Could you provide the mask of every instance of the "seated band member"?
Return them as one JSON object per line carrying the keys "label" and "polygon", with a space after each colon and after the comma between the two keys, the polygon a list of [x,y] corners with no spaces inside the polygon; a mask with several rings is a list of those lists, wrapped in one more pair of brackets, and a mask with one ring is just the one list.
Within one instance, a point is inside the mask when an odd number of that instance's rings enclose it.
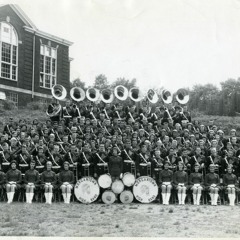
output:
{"label": "seated band member", "polygon": [[8,203],[10,203],[13,201],[14,195],[16,191],[16,190],[20,189],[21,186],[20,185],[22,181],[22,178],[21,171],[17,169],[17,163],[14,159],[11,163],[10,168],[6,174],[6,189],[7,193]]}
{"label": "seated band member", "polygon": [[56,175],[54,171],[52,171],[52,163],[51,161],[47,161],[46,166],[47,170],[42,173],[41,178],[42,188],[44,189],[44,193],[46,201],[47,204],[51,204],[52,202],[53,193],[53,189],[56,188],[56,184],[57,180]]}
{"label": "seated band member", "polygon": [[173,183],[174,187],[178,192],[178,197],[179,205],[184,205],[185,203],[186,193],[188,182],[188,174],[183,170],[184,166],[182,162],[179,162],[178,164],[178,168],[179,170],[174,173],[173,178]]}
{"label": "seated band member", "polygon": [[26,203],[32,203],[32,200],[34,195],[34,191],[37,186],[38,183],[39,185],[39,180],[40,180],[39,176],[39,172],[36,170],[35,169],[36,164],[34,160],[33,159],[30,163],[30,169],[26,171],[24,178],[24,184],[26,191]]}
{"label": "seated band member", "polygon": [[189,177],[189,180],[190,188],[192,191],[193,197],[193,201],[194,205],[198,205],[200,204],[200,200],[203,188],[203,175],[200,173],[199,172],[200,166],[197,162],[195,165],[195,172],[191,173]]}
{"label": "seated band member", "polygon": [[0,171],[0,193],[2,189],[3,189],[6,182],[6,176],[4,172]]}
{"label": "seated band member", "polygon": [[59,182],[60,188],[62,192],[63,200],[64,198],[64,203],[70,204],[71,192],[72,191],[74,184],[74,176],[73,172],[69,170],[69,165],[70,165],[68,161],[65,161],[63,167],[65,168],[59,174]]}
{"label": "seated band member", "polygon": [[109,172],[111,176],[113,181],[116,179],[119,179],[121,177],[123,170],[123,163],[122,156],[121,158],[118,154],[118,151],[117,147],[113,147],[112,151],[112,155],[110,155],[108,164],[109,170]]}
{"label": "seated band member", "polygon": [[235,205],[236,191],[238,190],[237,185],[237,179],[236,175],[232,173],[232,167],[230,164],[227,169],[227,173],[223,175],[223,185],[225,190],[227,191],[229,200],[229,204],[230,206],[234,206]]}
{"label": "seated band member", "polygon": [[207,174],[205,178],[205,185],[207,189],[209,192],[211,200],[211,205],[212,205],[216,206],[217,204],[218,197],[218,193],[220,189],[220,185],[219,187],[220,182],[219,175],[215,173],[215,166],[214,164],[210,164],[209,169],[210,167],[210,173]]}
{"label": "seated band member", "polygon": [[170,169],[169,171],[169,162],[166,161],[164,164],[164,169],[160,172],[159,176],[159,180],[160,186],[162,193],[162,199],[163,205],[169,205],[169,200],[171,195],[172,185],[173,177],[173,173]]}

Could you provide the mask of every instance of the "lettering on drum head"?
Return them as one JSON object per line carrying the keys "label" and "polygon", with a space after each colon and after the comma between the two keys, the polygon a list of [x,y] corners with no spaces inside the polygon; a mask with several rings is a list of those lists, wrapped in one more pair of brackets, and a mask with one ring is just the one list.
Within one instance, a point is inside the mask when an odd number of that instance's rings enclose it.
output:
{"label": "lettering on drum head", "polygon": [[76,197],[80,202],[85,203],[89,203],[93,202],[98,198],[100,191],[99,186],[97,182],[94,178],[90,177],[84,177],[77,181],[77,182],[74,188],[74,192]]}

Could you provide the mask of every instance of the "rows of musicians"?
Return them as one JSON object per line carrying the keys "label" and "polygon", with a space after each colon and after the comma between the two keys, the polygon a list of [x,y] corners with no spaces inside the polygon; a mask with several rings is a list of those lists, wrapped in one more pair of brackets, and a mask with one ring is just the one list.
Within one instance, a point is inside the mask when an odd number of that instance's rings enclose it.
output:
{"label": "rows of musicians", "polygon": [[[70,182],[69,186],[61,184],[61,189],[66,192],[65,202],[69,202],[69,197],[73,184],[83,176],[91,176],[96,179],[103,174],[109,173],[114,178],[120,178],[122,174],[129,172],[134,174],[136,178],[140,176],[149,176],[155,179],[162,190],[163,203],[168,204],[173,181],[179,191],[179,203],[184,202],[187,186],[191,186],[191,190],[196,194],[194,203],[199,205],[199,191],[206,180],[213,184],[211,196],[222,186],[234,186],[234,190],[237,189],[238,179],[240,175],[240,143],[235,129],[230,130],[229,137],[225,137],[223,130],[211,121],[204,125],[197,121],[193,121],[186,105],[182,107],[176,104],[168,104],[168,109],[164,106],[151,106],[144,102],[139,108],[134,104],[130,106],[124,106],[121,102],[114,105],[101,102],[97,104],[92,103],[87,105],[81,102],[77,104],[68,99],[63,108],[58,101],[54,98],[51,108],[56,109],[60,106],[59,111],[45,122],[40,122],[35,118],[32,123],[22,119],[17,121],[11,117],[0,134],[0,159],[1,175],[0,184],[5,187],[4,183],[11,183],[6,185],[9,203],[13,200],[13,193],[21,181],[26,185],[26,192],[30,203],[34,190],[33,186],[26,184],[28,180],[33,182],[34,177],[43,183],[49,183],[52,177],[55,185],[44,185],[46,201],[51,202],[52,196],[52,187],[57,186],[57,182],[63,183]],[[21,174],[26,175],[23,181]],[[233,205],[233,199],[229,202]],[[213,205],[217,203],[214,199]],[[180,183],[176,184],[179,178]]]}

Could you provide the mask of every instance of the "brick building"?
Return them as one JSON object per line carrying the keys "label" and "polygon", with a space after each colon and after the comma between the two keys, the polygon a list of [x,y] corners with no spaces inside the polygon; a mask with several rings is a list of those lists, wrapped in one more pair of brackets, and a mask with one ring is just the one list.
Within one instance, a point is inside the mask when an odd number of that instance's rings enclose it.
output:
{"label": "brick building", "polygon": [[51,91],[51,87],[56,83],[64,86],[69,93],[70,83],[70,67],[69,48],[72,44],[72,42],[66,40],[38,30],[32,22],[17,5],[8,4],[8,5],[0,5],[0,92],[1,96],[6,95],[7,98],[15,102],[17,106],[23,106],[32,101],[45,101],[50,98],[52,98]]}

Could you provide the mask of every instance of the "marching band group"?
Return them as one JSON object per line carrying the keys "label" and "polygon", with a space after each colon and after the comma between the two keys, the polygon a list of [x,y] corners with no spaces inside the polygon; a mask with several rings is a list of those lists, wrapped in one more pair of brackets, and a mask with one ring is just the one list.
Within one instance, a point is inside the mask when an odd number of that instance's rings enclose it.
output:
{"label": "marching band group", "polygon": [[203,189],[209,193],[212,205],[217,205],[219,192],[223,191],[228,197],[230,205],[234,205],[239,184],[238,179],[240,175],[240,143],[235,130],[231,130],[229,138],[225,137],[223,131],[211,121],[206,126],[192,119],[186,105],[182,107],[178,104],[169,103],[167,109],[164,105],[151,107],[143,101],[139,108],[134,104],[130,106],[125,106],[120,102],[114,104],[101,102],[97,104],[91,104],[87,105],[83,102],[76,103],[69,99],[62,108],[58,100],[54,99],[48,110],[49,112],[57,110],[44,124],[35,119],[30,124],[23,119],[16,121],[11,117],[0,135],[0,185],[1,195],[6,191],[8,203],[12,203],[15,192],[21,189],[25,189],[26,203],[31,203],[36,190],[44,192],[46,203],[51,204],[55,189],[60,189],[65,203],[69,203],[74,185],[79,178],[86,176],[91,176],[96,179],[103,174],[109,173],[113,180],[122,178],[123,173],[131,172],[135,177],[148,176],[155,179],[161,191],[162,203],[168,205],[172,190],[176,190],[179,204],[184,204],[187,193],[191,191],[194,205],[199,205]]}

